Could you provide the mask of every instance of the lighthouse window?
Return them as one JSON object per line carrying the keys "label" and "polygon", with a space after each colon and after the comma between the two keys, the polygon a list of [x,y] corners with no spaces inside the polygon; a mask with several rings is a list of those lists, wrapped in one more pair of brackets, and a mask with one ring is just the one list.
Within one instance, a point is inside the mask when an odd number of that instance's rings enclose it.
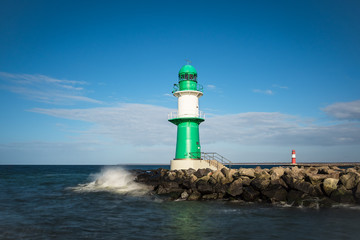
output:
{"label": "lighthouse window", "polygon": [[192,81],[193,77],[193,74],[190,74],[189,76],[189,80],[190,78]]}
{"label": "lighthouse window", "polygon": [[188,75],[189,74],[185,73],[185,79],[188,79]]}

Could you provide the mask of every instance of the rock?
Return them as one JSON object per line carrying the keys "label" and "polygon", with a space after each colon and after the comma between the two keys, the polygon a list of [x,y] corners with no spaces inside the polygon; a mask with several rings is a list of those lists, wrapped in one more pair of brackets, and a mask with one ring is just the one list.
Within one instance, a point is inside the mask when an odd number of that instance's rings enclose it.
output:
{"label": "rock", "polygon": [[211,170],[212,169],[207,168],[205,169],[199,169],[194,173],[193,174],[198,178],[200,178],[204,176],[207,176],[209,172],[210,174]]}
{"label": "rock", "polygon": [[215,179],[212,177],[211,176],[208,182],[212,185],[216,185],[217,183],[216,179]]}
{"label": "rock", "polygon": [[323,189],[326,194],[326,195],[330,196],[333,191],[337,189],[337,185],[339,181],[338,179],[332,178],[326,178],[323,182]]}
{"label": "rock", "polygon": [[224,182],[228,183],[231,183],[233,180],[233,176],[232,178],[233,171],[232,171],[229,169],[224,167],[224,168],[221,169],[221,171],[225,177],[226,181]]}
{"label": "rock", "polygon": [[326,167],[319,167],[318,170],[318,174],[328,174],[330,169],[328,166],[324,166]]}
{"label": "rock", "polygon": [[340,170],[341,172],[341,169],[339,167],[335,166],[330,166],[330,169],[335,170]]}
{"label": "rock", "polygon": [[289,204],[293,204],[295,206],[299,206],[302,202],[302,201],[306,195],[305,193],[295,190],[290,190],[287,196],[287,201]]}
{"label": "rock", "polygon": [[267,176],[263,175],[261,176],[256,178],[252,180],[251,185],[252,186],[256,189],[261,191],[262,190],[266,189],[270,183],[270,179]]}
{"label": "rock", "polygon": [[359,182],[359,178],[357,173],[355,172],[348,172],[348,173],[341,176],[340,179],[341,183],[345,186],[345,188],[349,190],[355,188]]}
{"label": "rock", "polygon": [[355,203],[355,200],[352,194],[352,191],[347,189],[346,188],[346,187],[342,185],[340,187],[332,192],[330,198],[335,201],[341,203],[346,203],[348,204]]}
{"label": "rock", "polygon": [[213,172],[212,177],[219,183],[226,184],[226,179],[222,172],[220,170],[216,170],[218,171]]}
{"label": "rock", "polygon": [[185,176],[190,176],[196,172],[196,170],[192,168],[189,169],[185,170],[184,169]]}
{"label": "rock", "polygon": [[359,201],[360,199],[360,183],[358,183],[357,187],[354,194],[355,194],[355,196]]}
{"label": "rock", "polygon": [[227,192],[228,186],[220,183],[218,183],[213,187],[213,191],[217,193],[220,193],[225,194]]}
{"label": "rock", "polygon": [[297,190],[301,191],[308,194],[312,196],[317,196],[317,191],[316,191],[314,186],[310,183],[303,180],[296,180],[293,185],[293,188]]}
{"label": "rock", "polygon": [[197,191],[203,194],[209,194],[213,192],[212,186],[207,181],[203,180],[198,180],[200,181],[197,181],[196,185]]}
{"label": "rock", "polygon": [[249,177],[245,176],[243,176],[240,178],[242,181],[243,186],[250,186],[251,181],[252,181]]}
{"label": "rock", "polygon": [[187,199],[189,197],[189,193],[187,191],[183,191],[185,192],[181,193],[181,197],[180,195],[181,199]]}
{"label": "rock", "polygon": [[170,181],[174,181],[176,178],[176,172],[172,171],[169,171],[167,174],[168,178]]}
{"label": "rock", "polygon": [[239,172],[240,176],[246,176],[252,178],[256,177],[255,176],[254,171],[255,173],[254,169],[246,168],[240,168],[238,172]]}
{"label": "rock", "polygon": [[201,195],[199,192],[195,191],[196,192],[191,193],[187,200],[192,201],[194,201],[200,199]]}
{"label": "rock", "polygon": [[217,193],[210,193],[212,194],[207,194],[202,196],[202,199],[207,200],[212,200],[217,199],[218,195]]}
{"label": "rock", "polygon": [[238,196],[242,194],[243,190],[242,180],[240,179],[238,179],[236,180],[230,184],[228,190],[227,188],[227,193],[232,196],[234,196],[232,197]]}
{"label": "rock", "polygon": [[280,179],[284,174],[284,168],[280,167],[274,167],[270,169],[271,179],[272,180]]}
{"label": "rock", "polygon": [[270,188],[269,190],[269,188],[261,192],[261,193],[267,197],[273,202],[286,201],[287,197],[287,191],[283,188],[278,185],[278,186]]}
{"label": "rock", "polygon": [[306,180],[310,181],[311,183],[315,185],[316,184],[320,184],[324,179],[328,178],[328,175],[326,174],[318,174],[306,173]]}
{"label": "rock", "polygon": [[249,201],[256,201],[258,198],[260,194],[260,192],[255,190],[253,187],[249,186],[250,187],[244,187],[243,190],[243,196],[244,200]]}
{"label": "rock", "polygon": [[270,185],[277,186],[275,185],[279,185],[284,188],[287,189],[288,187],[284,180],[281,178],[277,179],[275,179],[270,181]]}

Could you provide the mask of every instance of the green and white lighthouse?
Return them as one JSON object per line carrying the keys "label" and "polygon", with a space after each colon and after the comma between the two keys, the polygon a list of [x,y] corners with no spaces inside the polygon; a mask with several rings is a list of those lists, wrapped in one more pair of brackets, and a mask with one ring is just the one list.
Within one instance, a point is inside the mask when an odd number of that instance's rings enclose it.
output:
{"label": "green and white lighthouse", "polygon": [[204,114],[199,109],[199,99],[203,94],[203,87],[197,81],[197,71],[193,66],[188,64],[183,66],[180,70],[178,76],[178,84],[174,84],[173,95],[178,98],[178,111],[169,114],[169,121],[177,126],[177,138],[175,158],[171,162],[171,170],[184,169],[192,168],[196,169],[208,167],[208,164],[201,160],[201,150],[199,132],[199,124],[204,121]]}

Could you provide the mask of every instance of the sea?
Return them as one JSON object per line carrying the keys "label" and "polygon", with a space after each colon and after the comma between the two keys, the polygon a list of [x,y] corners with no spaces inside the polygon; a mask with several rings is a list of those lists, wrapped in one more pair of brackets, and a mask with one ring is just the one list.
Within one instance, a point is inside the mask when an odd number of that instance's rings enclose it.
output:
{"label": "sea", "polygon": [[82,166],[7,165],[0,165],[0,239],[242,239],[348,239],[360,239],[360,207],[355,205],[340,205],[330,208],[318,208],[294,207],[286,205],[274,205],[263,203],[245,203],[233,201],[171,201],[152,194],[143,186],[133,181],[134,177],[130,170],[137,169],[149,170],[159,168],[170,168],[166,165]]}

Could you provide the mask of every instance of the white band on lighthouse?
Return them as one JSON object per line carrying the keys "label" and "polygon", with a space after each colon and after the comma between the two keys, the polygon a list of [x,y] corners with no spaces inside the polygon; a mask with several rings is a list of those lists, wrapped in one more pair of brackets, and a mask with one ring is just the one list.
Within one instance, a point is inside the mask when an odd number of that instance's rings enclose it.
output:
{"label": "white band on lighthouse", "polygon": [[202,92],[198,91],[179,91],[174,93],[175,96],[178,97],[178,117],[199,117],[199,102],[198,98],[202,96]]}
{"label": "white band on lighthouse", "polygon": [[292,154],[292,158],[296,158],[296,155],[294,154]]}

